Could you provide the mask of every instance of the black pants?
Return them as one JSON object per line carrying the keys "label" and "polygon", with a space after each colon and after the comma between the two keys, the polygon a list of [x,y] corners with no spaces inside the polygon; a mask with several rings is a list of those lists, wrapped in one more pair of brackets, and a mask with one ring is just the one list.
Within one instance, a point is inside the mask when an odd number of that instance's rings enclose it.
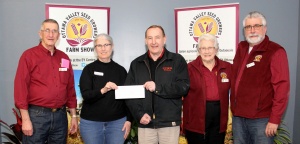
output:
{"label": "black pants", "polygon": [[202,134],[186,130],[185,135],[189,144],[224,144],[225,134],[225,132],[221,133],[219,133],[220,127],[220,102],[218,101],[207,101],[206,104],[206,117],[205,122],[206,120],[205,127],[205,134]]}

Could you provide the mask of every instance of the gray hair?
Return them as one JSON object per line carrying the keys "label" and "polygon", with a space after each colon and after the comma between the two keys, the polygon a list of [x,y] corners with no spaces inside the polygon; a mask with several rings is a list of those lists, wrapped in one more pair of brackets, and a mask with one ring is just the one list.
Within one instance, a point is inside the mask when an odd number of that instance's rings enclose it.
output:
{"label": "gray hair", "polygon": [[59,25],[57,21],[53,19],[47,19],[43,21],[41,27],[40,31],[41,30],[43,30],[43,27],[45,23],[53,23],[57,25],[58,27],[58,31],[59,29]]}
{"label": "gray hair", "polygon": [[95,37],[94,41],[94,45],[96,45],[96,41],[100,38],[102,38],[102,37],[109,41],[112,46],[114,45],[113,42],[113,41],[112,37],[107,34],[103,33],[100,34],[99,34]]}
{"label": "gray hair", "polygon": [[261,13],[257,11],[253,11],[251,12],[244,18],[243,23],[244,28],[245,26],[245,22],[247,19],[254,18],[260,18],[262,20],[262,24],[263,26],[267,26],[267,24],[265,16]]}
{"label": "gray hair", "polygon": [[218,41],[215,35],[210,34],[208,33],[209,34],[204,34],[199,37],[198,40],[198,48],[202,47],[201,46],[201,40],[206,40],[215,42],[214,43],[215,50],[216,49],[220,48],[219,47]]}

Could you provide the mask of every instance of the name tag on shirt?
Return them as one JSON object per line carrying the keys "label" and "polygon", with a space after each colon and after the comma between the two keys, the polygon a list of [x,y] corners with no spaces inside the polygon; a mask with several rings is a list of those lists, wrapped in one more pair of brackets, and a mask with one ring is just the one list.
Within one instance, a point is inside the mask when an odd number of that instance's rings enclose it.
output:
{"label": "name tag on shirt", "polygon": [[66,59],[62,58],[61,61],[61,67],[65,68],[69,68],[69,65],[70,61]]}
{"label": "name tag on shirt", "polygon": [[59,71],[67,71],[67,68],[59,68]]}
{"label": "name tag on shirt", "polygon": [[221,82],[226,83],[224,82],[229,82],[229,79],[221,79]]}
{"label": "name tag on shirt", "polygon": [[104,74],[105,73],[101,72],[94,71],[94,75],[103,76]]}
{"label": "name tag on shirt", "polygon": [[252,67],[256,64],[253,62],[246,65],[247,68]]}

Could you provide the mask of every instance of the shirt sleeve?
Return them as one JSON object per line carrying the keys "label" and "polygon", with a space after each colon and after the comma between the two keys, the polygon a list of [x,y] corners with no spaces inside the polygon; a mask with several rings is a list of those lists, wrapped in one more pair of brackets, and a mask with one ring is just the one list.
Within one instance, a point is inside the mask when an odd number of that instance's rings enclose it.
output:
{"label": "shirt sleeve", "polygon": [[273,86],[274,91],[274,95],[272,109],[270,117],[269,122],[277,124],[279,124],[281,120],[283,114],[286,108],[288,102],[288,98],[290,93],[290,88],[289,69],[287,55],[284,49],[279,49],[279,50],[275,52],[271,60],[271,71],[272,75],[271,82]]}
{"label": "shirt sleeve", "polygon": [[70,108],[76,108],[77,106],[77,102],[75,89],[74,85],[75,87],[74,80],[74,74],[71,63],[69,63],[69,69],[70,75],[68,84],[67,89],[68,100],[66,104],[67,107]]}
{"label": "shirt sleeve", "polygon": [[14,94],[15,106],[20,109],[28,109],[28,91],[30,80],[30,66],[29,62],[31,61],[27,61],[25,52],[23,53],[19,60],[19,62],[16,73],[14,83]]}
{"label": "shirt sleeve", "polygon": [[166,82],[165,80],[157,81],[155,82],[156,86],[155,92],[154,93],[159,96],[163,98],[171,98],[178,99],[183,97],[181,96],[186,96],[188,92],[190,82],[188,73],[187,64],[184,58],[180,55],[177,55],[179,56],[175,59],[175,63],[174,66],[176,71],[174,75],[175,79],[174,81]]}

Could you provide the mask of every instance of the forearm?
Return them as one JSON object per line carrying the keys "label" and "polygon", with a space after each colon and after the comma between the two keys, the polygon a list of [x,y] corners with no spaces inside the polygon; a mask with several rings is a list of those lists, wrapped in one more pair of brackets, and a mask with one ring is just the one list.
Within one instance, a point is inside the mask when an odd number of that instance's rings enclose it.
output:
{"label": "forearm", "polygon": [[156,90],[154,91],[156,95],[158,95],[164,98],[180,98],[188,93],[189,87],[188,81],[180,81],[182,82],[178,82],[166,84],[158,84]]}
{"label": "forearm", "polygon": [[30,118],[28,110],[24,109],[20,109],[20,111],[21,117],[23,122],[28,121],[30,121]]}
{"label": "forearm", "polygon": [[70,115],[73,117],[74,116],[76,116],[76,108],[70,108],[69,111],[70,111]]}

